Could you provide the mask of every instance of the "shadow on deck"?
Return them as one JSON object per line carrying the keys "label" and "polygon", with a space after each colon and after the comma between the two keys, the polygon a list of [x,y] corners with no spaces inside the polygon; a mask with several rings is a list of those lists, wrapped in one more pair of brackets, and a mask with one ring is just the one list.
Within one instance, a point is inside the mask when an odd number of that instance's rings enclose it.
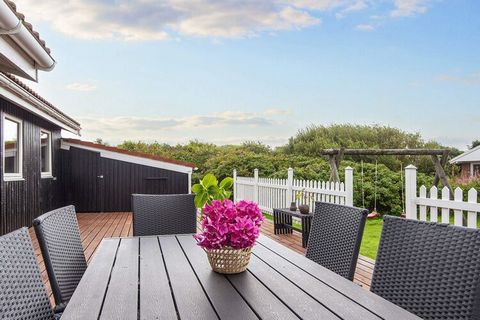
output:
{"label": "shadow on deck", "polygon": [[[78,213],[77,216],[79,224],[82,243],[87,261],[90,261],[96,249],[103,238],[114,237],[123,237],[132,236],[132,214],[129,212],[114,212],[110,213]],[[266,219],[261,229],[263,234],[288,247],[300,253],[304,254],[305,250],[301,245],[301,234],[296,232],[289,235],[273,235],[273,222]],[[357,266],[354,282],[369,290],[373,271],[374,261],[368,258],[360,256]],[[30,234],[32,238],[37,259],[42,273],[42,277],[47,287],[51,301],[53,302],[53,298],[48,280],[48,277],[43,260],[33,228],[30,228]]]}

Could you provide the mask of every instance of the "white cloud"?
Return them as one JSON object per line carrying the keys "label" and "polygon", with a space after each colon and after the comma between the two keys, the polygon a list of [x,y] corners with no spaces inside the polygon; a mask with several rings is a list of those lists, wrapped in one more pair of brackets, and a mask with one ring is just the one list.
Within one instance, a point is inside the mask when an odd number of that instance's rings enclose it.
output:
{"label": "white cloud", "polygon": [[[127,41],[154,41],[187,37],[238,38],[254,36],[261,34],[274,34],[279,31],[301,29],[319,25],[321,21],[320,15],[327,12],[335,14],[340,19],[351,13],[371,9],[384,11],[383,0],[248,0],[244,1],[220,0],[119,0],[112,1],[98,0],[23,0],[18,3],[19,11],[25,13],[28,20],[35,24],[43,22],[49,23],[53,29],[69,36],[82,39],[113,39]],[[426,12],[428,5],[432,0],[387,0],[395,7],[389,12],[392,17],[409,16]],[[378,12],[381,16],[385,16],[386,12]]]}
{"label": "white cloud", "polygon": [[235,38],[249,36],[264,32],[305,28],[319,24],[321,20],[302,7],[284,0],[259,0],[237,1],[201,0],[196,1],[180,0],[165,0],[161,1],[145,0],[128,0],[106,1],[84,0],[23,0],[19,6],[19,10],[25,13],[28,20],[34,23],[43,22],[49,22],[55,30],[73,37],[85,39],[153,40],[163,40],[171,38],[174,33],[187,36],[214,37],[222,37]]}
{"label": "white cloud", "polygon": [[343,9],[335,14],[338,19],[344,18],[347,14],[364,10],[368,8],[368,3],[364,0],[356,0],[349,4]]}
{"label": "white cloud", "polygon": [[361,31],[367,32],[374,31],[375,29],[375,27],[373,25],[369,24],[360,24],[356,26],[355,29]]}
{"label": "white cloud", "polygon": [[97,89],[96,85],[95,85],[88,83],[81,83],[75,82],[77,83],[72,83],[65,86],[66,89],[74,91],[79,91],[84,92],[93,91]]}
{"label": "white cloud", "polygon": [[[161,141],[171,143],[182,143],[194,139],[203,139],[207,141],[221,144],[230,143],[236,143],[248,140],[262,141],[274,145],[286,142],[287,136],[271,137],[268,133],[282,127],[283,123],[275,119],[275,114],[268,112],[259,113],[249,112],[225,111],[222,112],[184,117],[147,117],[125,116],[116,117],[94,116],[79,116],[75,117],[82,125],[82,132],[83,138],[92,140],[99,137],[111,143],[117,143],[127,140]],[[283,134],[287,135],[292,133],[282,130]]]}
{"label": "white cloud", "polygon": [[467,75],[461,75],[443,74],[436,76],[434,79],[438,81],[447,82],[454,82],[469,85],[480,85],[480,72],[476,73],[474,73]]}
{"label": "white cloud", "polygon": [[283,116],[292,114],[292,111],[288,109],[278,108],[271,108],[264,111],[264,113],[265,116]]}
{"label": "white cloud", "polygon": [[391,11],[391,16],[396,17],[402,17],[411,16],[424,13],[427,11],[427,5],[430,0],[394,0],[395,9]]}

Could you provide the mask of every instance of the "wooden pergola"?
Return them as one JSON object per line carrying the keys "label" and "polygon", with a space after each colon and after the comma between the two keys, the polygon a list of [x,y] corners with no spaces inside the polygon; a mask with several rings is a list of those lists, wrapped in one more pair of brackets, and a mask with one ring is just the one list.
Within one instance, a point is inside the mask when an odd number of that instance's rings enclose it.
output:
{"label": "wooden pergola", "polygon": [[443,186],[445,186],[450,190],[450,194],[453,195],[453,190],[450,185],[446,174],[444,168],[447,162],[450,150],[446,149],[347,149],[341,148],[339,149],[323,149],[319,151],[319,155],[328,156],[331,170],[330,180],[336,182],[340,180],[339,177],[338,168],[341,160],[346,156],[383,156],[387,155],[402,156],[430,156],[435,168],[435,173],[434,184],[436,187],[441,180]]}

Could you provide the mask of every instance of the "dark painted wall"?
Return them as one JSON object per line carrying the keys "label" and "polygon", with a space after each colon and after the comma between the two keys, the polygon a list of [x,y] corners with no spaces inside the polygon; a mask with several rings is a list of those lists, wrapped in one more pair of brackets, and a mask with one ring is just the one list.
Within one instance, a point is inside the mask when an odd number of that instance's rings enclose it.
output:
{"label": "dark painted wall", "polygon": [[[53,172],[53,176],[56,177],[58,173],[57,166],[59,160],[60,138],[60,128],[49,123],[29,112],[24,110],[4,99],[0,97],[0,113],[5,113],[23,120],[23,181],[4,181],[3,176],[3,158],[2,149],[0,146],[0,234],[4,234],[23,226],[30,226],[33,219],[43,213],[59,206],[64,202],[61,197],[59,179],[55,180],[51,178],[41,178],[40,165],[40,130],[45,129],[52,132],[53,156],[52,160]],[[0,140],[3,144],[3,129],[3,115],[0,124]]]}
{"label": "dark painted wall", "polygon": [[100,157],[99,153],[82,149],[71,147],[69,151],[61,149],[63,186],[63,192],[66,197],[66,203],[71,203],[75,205],[77,212],[94,212],[131,211],[131,194],[135,193],[156,194],[179,194],[188,192],[188,174],[141,165]]}

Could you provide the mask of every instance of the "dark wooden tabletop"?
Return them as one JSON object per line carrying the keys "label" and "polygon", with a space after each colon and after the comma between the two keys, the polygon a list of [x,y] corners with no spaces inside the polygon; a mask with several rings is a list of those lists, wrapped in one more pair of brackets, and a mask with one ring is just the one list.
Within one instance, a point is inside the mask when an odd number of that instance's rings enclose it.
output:
{"label": "dark wooden tabletop", "polygon": [[304,214],[299,211],[298,209],[295,211],[290,210],[290,208],[276,208],[272,209],[275,211],[279,211],[283,213],[288,214],[292,216],[299,217],[313,217],[314,213],[312,212],[307,213],[309,214]]}
{"label": "dark wooden tabletop", "polygon": [[248,270],[242,274],[224,276],[211,271],[205,252],[197,246],[191,235],[130,238],[115,238],[103,240],[62,316],[62,320],[77,319],[249,319],[420,319],[410,313],[328,270],[265,236],[261,236],[254,248]]}

